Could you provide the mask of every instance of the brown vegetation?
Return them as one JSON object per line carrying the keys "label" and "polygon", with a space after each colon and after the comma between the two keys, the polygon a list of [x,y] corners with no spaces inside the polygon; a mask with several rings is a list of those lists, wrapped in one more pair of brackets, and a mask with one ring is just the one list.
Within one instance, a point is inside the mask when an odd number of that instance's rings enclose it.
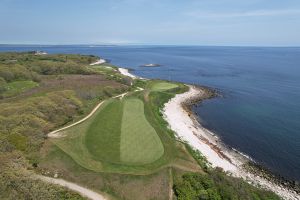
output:
{"label": "brown vegetation", "polygon": [[75,120],[89,111],[95,104],[101,100],[122,92],[128,89],[128,86],[122,84],[122,77],[118,79],[119,82],[107,79],[107,77],[88,67],[89,63],[97,59],[93,56],[67,55],[35,55],[32,53],[0,53],[0,95],[5,89],[6,84],[16,81],[26,80],[39,82],[38,87],[22,91],[11,97],[4,97],[0,102],[0,194],[0,199],[82,199],[81,197],[58,187],[49,185],[40,181],[34,181],[30,179],[30,172],[26,169],[31,168],[37,168],[41,157],[40,150],[47,138],[47,133],[55,128],[62,126]]}

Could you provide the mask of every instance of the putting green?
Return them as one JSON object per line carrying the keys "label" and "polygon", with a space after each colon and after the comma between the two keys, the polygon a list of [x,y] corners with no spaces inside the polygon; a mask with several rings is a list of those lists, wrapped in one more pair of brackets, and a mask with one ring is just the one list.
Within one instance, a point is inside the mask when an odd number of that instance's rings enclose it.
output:
{"label": "putting green", "polygon": [[150,163],[156,160],[162,156],[164,152],[163,145],[159,137],[154,129],[145,118],[144,109],[144,104],[141,100],[137,99],[127,99],[124,101],[123,114],[121,132],[120,157],[122,162],[134,164],[145,164]]}
{"label": "putting green", "polygon": [[112,163],[121,163],[137,165],[150,163],[156,160],[162,156],[164,151],[163,145],[159,137],[154,129],[146,119],[144,112],[144,103],[140,100],[136,98],[128,98],[130,99],[116,100],[111,101],[102,111],[98,113],[89,126],[86,131],[85,141],[85,145],[94,160],[105,161]]}
{"label": "putting green", "polygon": [[166,82],[158,82],[160,83],[155,83],[152,87],[151,89],[155,91],[162,91],[172,89],[178,87],[178,85]]}

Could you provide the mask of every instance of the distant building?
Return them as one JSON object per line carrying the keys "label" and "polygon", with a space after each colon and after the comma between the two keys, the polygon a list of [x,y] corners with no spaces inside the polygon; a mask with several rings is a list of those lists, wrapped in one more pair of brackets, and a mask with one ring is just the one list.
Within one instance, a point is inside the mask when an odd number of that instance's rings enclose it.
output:
{"label": "distant building", "polygon": [[34,54],[37,55],[47,55],[47,52],[41,51],[34,51]]}

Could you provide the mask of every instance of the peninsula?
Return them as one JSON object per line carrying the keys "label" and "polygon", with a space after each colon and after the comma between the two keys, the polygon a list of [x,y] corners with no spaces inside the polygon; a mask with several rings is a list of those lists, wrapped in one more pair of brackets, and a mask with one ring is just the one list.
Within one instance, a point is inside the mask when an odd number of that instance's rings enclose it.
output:
{"label": "peninsula", "polygon": [[253,174],[244,169],[245,159],[238,156],[218,144],[218,138],[199,124],[190,109],[191,103],[214,97],[214,92],[208,88],[161,80],[152,80],[140,78],[130,73],[127,69],[114,66],[95,56],[64,54],[35,54],[31,52],[21,53],[0,53],[0,81],[1,85],[0,116],[0,137],[1,147],[0,156],[1,192],[0,197],[7,199],[129,199],[193,199],[201,197],[205,199],[268,199],[298,199],[298,195],[295,191]]}

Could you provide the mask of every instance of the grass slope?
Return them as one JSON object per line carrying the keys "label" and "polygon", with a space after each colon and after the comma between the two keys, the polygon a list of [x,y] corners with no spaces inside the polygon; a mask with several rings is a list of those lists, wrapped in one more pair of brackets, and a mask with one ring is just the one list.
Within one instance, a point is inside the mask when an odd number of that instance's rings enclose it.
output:
{"label": "grass slope", "polygon": [[99,160],[111,162],[115,163],[119,163],[120,159],[120,137],[122,117],[122,108],[123,106],[120,100],[113,100],[99,113],[97,115],[87,130],[85,141],[85,145],[95,160]]}
{"label": "grass slope", "polygon": [[144,103],[140,100],[135,98],[132,98],[124,100],[124,105],[122,125],[121,132],[121,144],[120,149],[121,155],[121,159],[124,163],[137,164],[143,164],[150,163],[156,160],[163,155],[164,149],[162,143],[155,130],[149,123],[145,118],[144,109]]}

